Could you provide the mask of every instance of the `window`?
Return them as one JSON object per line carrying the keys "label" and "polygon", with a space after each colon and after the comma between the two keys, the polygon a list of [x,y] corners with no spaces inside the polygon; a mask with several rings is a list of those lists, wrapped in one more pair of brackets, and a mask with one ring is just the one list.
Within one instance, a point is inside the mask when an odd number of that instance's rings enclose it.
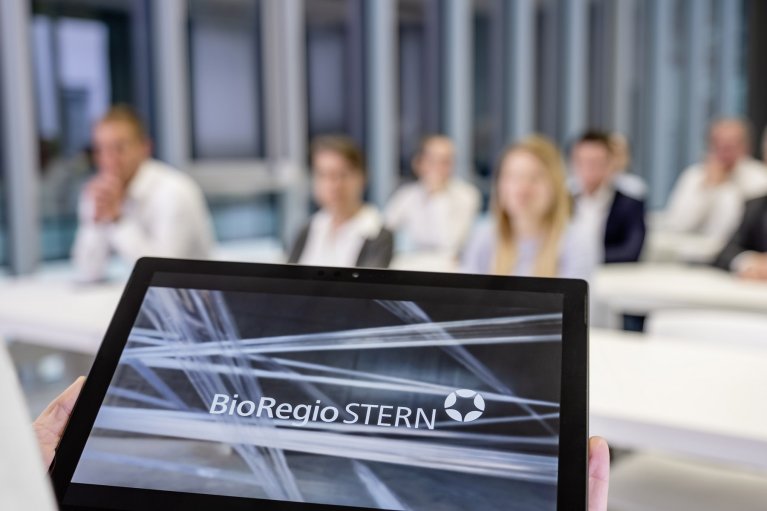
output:
{"label": "window", "polygon": [[363,3],[359,0],[313,0],[305,3],[306,29],[306,58],[308,135],[310,140],[320,134],[341,133],[351,136],[363,147],[365,139],[364,88]]}
{"label": "window", "polygon": [[211,0],[189,0],[189,50],[192,117],[192,151],[194,159],[252,159],[265,157],[263,121],[261,37],[259,9],[260,2],[219,2]]}
{"label": "window", "polygon": [[276,235],[278,226],[276,196],[269,187],[258,185],[268,180],[264,87],[264,63],[263,14],[262,3],[257,0],[226,2],[214,0],[188,0],[188,21],[189,99],[191,126],[190,141],[192,164],[190,169],[203,187],[211,214],[217,239],[221,242]]}
{"label": "window", "polygon": [[504,78],[503,69],[504,63],[503,59],[504,51],[503,2],[492,0],[475,0],[474,5],[473,33],[474,43],[473,57],[474,93],[473,107],[474,117],[473,137],[474,147],[474,163],[479,175],[486,178],[492,175],[495,159],[509,141],[505,138],[504,120],[503,116],[505,103],[503,91]]}
{"label": "window", "polygon": [[604,129],[610,125],[611,106],[610,101],[611,69],[610,64],[614,56],[612,52],[611,36],[610,1],[598,0],[591,2],[588,7],[588,77],[589,81],[588,92],[588,108],[587,117],[589,127]]}
{"label": "window", "polygon": [[537,132],[547,135],[554,140],[558,140],[560,128],[563,119],[560,113],[560,97],[558,84],[561,78],[561,67],[559,46],[561,37],[559,7],[554,0],[544,0],[538,4],[536,12],[536,45],[535,52],[536,72],[535,105],[536,119],[535,128]]}
{"label": "window", "polygon": [[411,176],[411,160],[417,150],[420,140],[427,135],[441,132],[443,123],[441,100],[443,96],[443,84],[441,78],[443,69],[439,22],[440,18],[436,4],[427,0],[399,0],[397,13],[398,21],[399,119],[398,133],[399,137],[400,171],[401,176]]}

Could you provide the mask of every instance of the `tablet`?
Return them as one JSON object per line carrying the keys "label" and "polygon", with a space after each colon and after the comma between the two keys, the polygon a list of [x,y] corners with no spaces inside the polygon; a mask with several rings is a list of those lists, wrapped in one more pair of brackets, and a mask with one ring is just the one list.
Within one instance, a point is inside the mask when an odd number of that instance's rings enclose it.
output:
{"label": "tablet", "polygon": [[341,510],[484,511],[585,510],[587,497],[587,287],[584,281],[173,260],[147,258],[139,261],[130,278],[50,468],[57,498],[62,510],[98,509],[111,510]]}

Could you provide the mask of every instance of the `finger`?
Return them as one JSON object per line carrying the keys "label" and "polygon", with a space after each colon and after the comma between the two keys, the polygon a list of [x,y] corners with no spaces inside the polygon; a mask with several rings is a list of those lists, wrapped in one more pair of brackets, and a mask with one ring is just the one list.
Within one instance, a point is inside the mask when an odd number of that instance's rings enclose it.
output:
{"label": "finger", "polygon": [[91,196],[94,200],[99,201],[104,201],[109,200],[112,193],[109,189],[101,184],[98,184],[93,187],[90,192]]}
{"label": "finger", "polygon": [[609,480],[609,467],[610,457],[609,448],[606,440],[600,437],[592,437],[589,441],[589,476],[597,479],[603,481]]}
{"label": "finger", "polygon": [[104,174],[103,178],[103,182],[106,188],[115,193],[117,193],[122,187],[122,183],[119,177],[113,174]]}
{"label": "finger", "polygon": [[68,414],[70,415],[79,396],[86,379],[85,376],[79,376],[57,399]]}
{"label": "finger", "polygon": [[756,279],[757,275],[754,269],[752,268],[748,268],[742,272],[741,276],[745,279],[751,280]]}
{"label": "finger", "polygon": [[610,466],[610,455],[607,443],[603,438],[596,437],[589,439],[589,511],[607,511],[607,504]]}
{"label": "finger", "polygon": [[68,414],[70,414],[80,393],[85,380],[85,376],[79,376],[72,384],[50,403],[42,413],[41,416],[52,413],[56,408],[60,407]]}
{"label": "finger", "polygon": [[50,465],[54,455],[55,450],[59,442],[70,416],[73,408],[82,388],[85,378],[81,376],[61,394],[57,398],[53,400],[33,423],[33,428],[37,436],[42,453],[44,462],[46,466]]}
{"label": "finger", "polygon": [[103,187],[101,183],[94,181],[87,186],[86,192],[91,198],[96,198],[103,194]]}

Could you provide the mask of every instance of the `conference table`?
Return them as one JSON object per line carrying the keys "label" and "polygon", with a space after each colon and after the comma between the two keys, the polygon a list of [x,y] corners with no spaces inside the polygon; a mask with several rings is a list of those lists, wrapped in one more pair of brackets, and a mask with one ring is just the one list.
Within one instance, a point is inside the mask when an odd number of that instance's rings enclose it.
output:
{"label": "conference table", "polygon": [[[108,268],[108,281],[96,283],[78,283],[70,263],[50,263],[40,271],[30,276],[18,277],[0,277],[0,337],[11,342],[28,342],[55,349],[86,354],[95,354],[102,340],[131,270],[116,261]],[[283,261],[282,246],[276,241],[271,239],[228,242],[215,248],[213,258],[217,260],[272,263]]]}
{"label": "conference table", "polygon": [[606,437],[614,446],[633,449],[662,451],[754,468],[767,472],[767,344],[757,347],[726,343],[697,343],[691,340],[659,337],[611,330],[592,329],[590,343],[590,433]]}
{"label": "conference table", "polygon": [[767,283],[742,280],[724,271],[709,266],[672,263],[631,263],[603,265],[599,268],[592,279],[590,288],[593,308],[606,317],[605,325],[614,326],[620,325],[620,317],[625,314],[638,315],[648,315],[655,311],[674,308],[719,309],[767,313]]}
{"label": "conference table", "polygon": [[[694,309],[716,309],[767,313],[767,283],[746,281],[722,270],[701,264],[696,265],[676,262],[642,262],[636,263],[602,265],[596,269],[590,283],[592,325],[615,328],[621,327],[623,315],[647,316],[655,311],[673,308]],[[412,253],[398,255],[392,263],[392,268],[402,270],[454,272],[461,270],[457,261],[443,253]]]}
{"label": "conference table", "polygon": [[[693,341],[592,328],[590,345],[591,377],[590,387],[591,433],[602,435],[618,447],[665,451],[714,460],[767,469],[767,407],[765,399],[767,386],[767,346],[748,346],[714,342],[697,343]],[[17,342],[29,342],[61,350],[90,354],[96,353],[123,290],[123,281],[90,285],[76,284],[65,271],[49,271],[29,277],[0,279],[0,337]],[[708,298],[671,291],[655,296],[654,300],[677,304],[695,299],[711,305],[729,288],[729,300],[751,308],[767,306],[767,289],[740,283],[734,287],[725,274],[690,268],[691,274],[722,285]],[[649,289],[644,299],[651,303]]]}
{"label": "conference table", "polygon": [[95,354],[100,344],[124,288],[123,280],[96,284],[78,284],[67,271],[50,271],[28,277],[14,278],[3,278],[0,282],[0,337],[12,342],[27,342],[55,349],[86,354]]}

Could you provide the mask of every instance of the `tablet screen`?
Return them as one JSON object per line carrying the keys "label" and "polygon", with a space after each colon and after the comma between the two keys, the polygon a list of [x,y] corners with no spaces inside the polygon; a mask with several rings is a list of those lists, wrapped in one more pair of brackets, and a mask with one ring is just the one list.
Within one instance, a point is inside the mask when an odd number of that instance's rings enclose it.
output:
{"label": "tablet screen", "polygon": [[561,294],[368,286],[338,285],[331,290],[261,280],[254,286],[180,285],[170,276],[158,276],[149,286],[71,483],[391,510],[556,510],[557,491],[563,298]]}

